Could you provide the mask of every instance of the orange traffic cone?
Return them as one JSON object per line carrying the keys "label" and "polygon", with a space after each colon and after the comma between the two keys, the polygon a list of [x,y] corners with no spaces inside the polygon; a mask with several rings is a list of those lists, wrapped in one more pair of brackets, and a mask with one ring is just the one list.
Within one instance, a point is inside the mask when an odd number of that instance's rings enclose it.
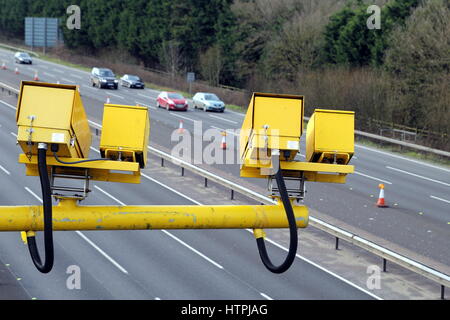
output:
{"label": "orange traffic cone", "polygon": [[183,124],[183,120],[180,120],[178,132],[179,134],[183,134],[184,132]]}
{"label": "orange traffic cone", "polygon": [[38,72],[39,71],[35,71],[34,77],[33,80],[35,81],[39,81]]}
{"label": "orange traffic cone", "polygon": [[379,184],[380,191],[378,200],[376,204],[378,207],[383,208],[387,207],[389,206],[385,204],[384,193],[384,184]]}
{"label": "orange traffic cone", "polygon": [[226,131],[222,131],[221,133],[222,135],[221,148],[222,150],[226,150],[227,149],[226,140],[226,135],[227,135]]}
{"label": "orange traffic cone", "polygon": [[1,68],[2,70],[6,70],[7,68],[5,62],[3,62]]}
{"label": "orange traffic cone", "polygon": [[18,75],[19,74],[19,70],[16,66],[15,70],[15,74]]}

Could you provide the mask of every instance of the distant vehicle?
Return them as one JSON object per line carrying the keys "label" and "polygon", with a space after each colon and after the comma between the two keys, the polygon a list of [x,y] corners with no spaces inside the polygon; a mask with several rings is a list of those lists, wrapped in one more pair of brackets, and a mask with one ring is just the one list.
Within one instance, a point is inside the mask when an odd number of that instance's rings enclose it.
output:
{"label": "distant vehicle", "polygon": [[225,108],[225,103],[218,98],[215,94],[211,93],[203,93],[199,92],[201,93],[196,93],[193,98],[193,105],[195,109],[199,108],[204,110],[205,112],[210,110],[213,111],[224,112]]}
{"label": "distant vehicle", "polygon": [[133,88],[139,88],[143,89],[145,88],[145,84],[144,83],[138,76],[134,75],[125,74],[120,80],[121,85],[126,87]]}
{"label": "distant vehicle", "polygon": [[14,55],[15,63],[24,64],[32,64],[32,59],[28,53],[22,52],[18,52]]}
{"label": "distant vehicle", "polygon": [[160,107],[165,108],[169,111],[170,110],[174,110],[187,111],[188,107],[188,103],[186,99],[180,94],[175,92],[169,92],[163,91],[158,95],[156,103],[157,107],[160,108]]}
{"label": "distant vehicle", "polygon": [[91,83],[93,87],[97,86],[100,88],[113,88],[117,90],[119,81],[116,78],[114,74],[110,69],[104,68],[100,68],[94,67],[91,72]]}

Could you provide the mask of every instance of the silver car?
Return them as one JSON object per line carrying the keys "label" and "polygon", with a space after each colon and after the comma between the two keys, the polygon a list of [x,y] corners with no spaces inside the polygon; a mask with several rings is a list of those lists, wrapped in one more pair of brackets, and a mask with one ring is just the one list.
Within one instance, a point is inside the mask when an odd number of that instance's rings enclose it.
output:
{"label": "silver car", "polygon": [[24,64],[32,64],[32,59],[28,53],[24,52],[17,52],[14,56],[15,63]]}
{"label": "silver car", "polygon": [[202,109],[205,111],[213,111],[224,112],[225,108],[225,103],[218,98],[215,94],[211,93],[205,93],[199,92],[201,93],[196,93],[193,98],[193,103],[194,109]]}

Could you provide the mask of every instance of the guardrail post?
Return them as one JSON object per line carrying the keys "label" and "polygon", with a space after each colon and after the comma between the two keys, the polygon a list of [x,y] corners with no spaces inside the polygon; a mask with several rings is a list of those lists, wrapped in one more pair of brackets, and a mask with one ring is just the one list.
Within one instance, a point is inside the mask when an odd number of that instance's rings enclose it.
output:
{"label": "guardrail post", "polygon": [[441,285],[441,300],[445,300],[445,286],[443,285]]}
{"label": "guardrail post", "polygon": [[335,239],[335,250],[339,250],[339,239],[337,236]]}
{"label": "guardrail post", "polygon": [[383,259],[383,272],[386,272],[386,267],[387,261],[384,257]]}
{"label": "guardrail post", "polygon": [[161,167],[164,167],[164,158],[161,158]]}
{"label": "guardrail post", "polygon": [[235,190],[231,189],[231,198],[230,196],[231,200],[234,200],[234,191]]}
{"label": "guardrail post", "polygon": [[184,176],[184,167],[181,167],[181,176]]}
{"label": "guardrail post", "polygon": [[204,187],[207,188],[208,186],[208,180],[205,176],[204,181]]}

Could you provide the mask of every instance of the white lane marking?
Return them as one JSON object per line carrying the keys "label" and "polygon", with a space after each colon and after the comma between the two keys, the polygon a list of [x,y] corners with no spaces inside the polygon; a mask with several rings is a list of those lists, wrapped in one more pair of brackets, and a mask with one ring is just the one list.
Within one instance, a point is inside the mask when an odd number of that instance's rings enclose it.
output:
{"label": "white lane marking", "polygon": [[148,97],[147,95],[144,95],[140,93],[138,93],[138,96],[140,96],[144,98],[150,98],[152,97]]}
{"label": "white lane marking", "polygon": [[90,120],[88,120],[88,122],[97,127],[100,129],[102,129],[102,126],[99,124]]}
{"label": "white lane marking", "polygon": [[75,83],[75,82],[69,79],[65,78],[61,78],[62,81],[70,83]]}
{"label": "white lane marking", "polygon": [[90,149],[96,152],[100,153],[101,152],[97,149],[91,146]]}
{"label": "white lane marking", "polygon": [[[327,273],[346,283],[351,286],[365,293],[378,300],[383,300],[383,299],[370,292],[359,286],[342,277],[327,269],[302,256],[296,253],[296,257],[306,262]],[[281,249],[287,252],[289,251],[288,249],[272,240],[266,237],[265,240],[271,243]],[[245,229],[249,232],[253,234],[253,231],[250,229]]]}
{"label": "white lane marking", "polygon": [[170,114],[177,117],[188,120],[193,122],[197,120],[191,119],[191,118],[179,115],[172,112],[169,112],[169,114]]}
{"label": "white lane marking", "polygon": [[[121,271],[126,274],[128,274],[128,271],[107,254],[99,247],[93,242],[83,234],[79,231],[74,231],[81,237],[108,260]],[[37,199],[42,203],[42,199],[38,196],[30,189],[27,187],[25,187],[26,190]]]}
{"label": "white lane marking", "polygon": [[407,161],[417,164],[429,167],[436,169],[442,170],[448,172],[450,172],[450,170],[443,167],[436,166],[425,162],[421,162],[416,160],[407,158],[402,156],[397,155],[382,151],[374,149],[364,146],[357,144],[355,144],[356,147],[369,151],[370,151],[382,154],[396,158]]}
{"label": "white lane marking", "polygon": [[245,115],[247,114],[238,112],[228,109],[227,107],[227,112],[229,112],[237,115],[241,117],[245,117]]}
{"label": "white lane marking", "polygon": [[16,139],[18,136],[16,133],[12,132],[9,133],[14,136]]}
{"label": "white lane marking", "polygon": [[42,64],[39,64],[39,67],[41,67],[47,70],[49,69],[49,67]]}
{"label": "white lane marking", "polygon": [[158,109],[157,108],[153,106],[151,106],[147,104],[136,101],[135,102],[136,104],[142,106],[153,109],[154,110]]}
{"label": "white lane marking", "polygon": [[431,198],[445,202],[450,204],[450,201],[445,199],[430,195],[430,199]]}
{"label": "white lane marking", "polygon": [[70,72],[71,73],[76,72],[81,73],[84,75],[90,75],[90,72],[85,71],[76,69],[76,68],[71,67],[67,67],[63,65],[47,61],[39,59],[35,59],[40,62],[39,66],[40,66],[47,69],[49,69],[51,65],[51,67],[55,67],[64,69]]}
{"label": "white lane marking", "polygon": [[108,95],[110,95],[124,100],[125,98],[122,96],[111,93],[108,93]]}
{"label": "white lane marking", "polygon": [[16,110],[18,109],[14,106],[10,104],[0,100],[0,104],[1,103],[10,108],[14,110]]}
{"label": "white lane marking", "polygon": [[71,76],[79,79],[83,79],[83,77],[77,75],[71,74]]}
{"label": "white lane marking", "polygon": [[96,185],[94,185],[95,188],[103,193],[110,198],[118,203],[123,206],[126,206],[125,203],[122,202],[107,192]]}
{"label": "white lane marking", "polygon": [[266,299],[268,300],[272,300],[274,299],[270,297],[264,293],[260,292],[260,295]]}
{"label": "white lane marking", "polygon": [[45,72],[43,72],[43,75],[51,77],[56,78],[56,76],[52,74]]}
{"label": "white lane marking", "polygon": [[447,186],[450,186],[450,184],[448,183],[443,182],[438,180],[436,180],[426,177],[419,175],[406,171],[396,168],[388,166],[386,166],[386,168],[392,170],[409,175],[426,180],[440,184]]}
{"label": "white lane marking", "polygon": [[225,131],[228,133],[226,134],[231,134],[235,136],[238,136],[239,138],[239,134],[235,133],[232,129],[227,129],[227,130],[214,126],[210,126],[210,127],[220,131]]}
{"label": "white lane marking", "polygon": [[87,242],[102,255],[123,273],[128,274],[128,271],[124,268],[117,262],[107,254],[99,247],[87,237],[82,233],[79,231],[75,231],[75,233],[76,233]]}
{"label": "white lane marking", "polygon": [[181,244],[195,253],[220,269],[224,269],[223,266],[222,266],[213,260],[203,254],[180,239],[165,230],[160,230]]}
{"label": "white lane marking", "polygon": [[354,173],[361,176],[374,180],[385,183],[391,185],[392,185],[392,182],[374,177],[368,175],[355,171]]}
{"label": "white lane marking", "polygon": [[66,72],[56,69],[53,68],[52,71],[57,72],[63,74]]}
{"label": "white lane marking", "polygon": [[27,191],[35,198],[41,203],[43,202],[41,198],[29,188],[28,187],[24,187],[26,190]]}
{"label": "white lane marking", "polygon": [[203,204],[185,195],[170,187],[151,177],[141,172],[141,175],[145,178],[159,185],[176,194],[198,205],[203,205]]}
{"label": "white lane marking", "polygon": [[0,164],[0,169],[6,173],[8,175],[10,175],[10,172],[1,165]]}
{"label": "white lane marking", "polygon": [[[306,262],[333,276],[342,281],[354,287],[375,298],[375,299],[382,300],[381,298],[362,288],[358,286],[325,268],[297,254],[296,256]],[[176,193],[190,201],[196,204],[201,205],[203,204],[171,188],[156,180],[141,173],[145,178],[149,179],[171,191]],[[266,238],[269,241],[275,245],[286,251],[288,251],[288,249],[287,249],[282,246],[271,240]],[[245,229],[251,233],[253,233],[253,231],[249,229]]]}
{"label": "white lane marking", "polygon": [[220,116],[210,115],[208,116],[210,117],[224,121],[235,124],[238,124],[238,122],[234,121],[219,117]]}
{"label": "white lane marking", "polygon": [[[217,267],[221,269],[223,269],[223,267],[222,266],[203,254],[180,239],[165,230],[160,230],[165,233],[189,249],[197,254]],[[99,190],[112,199],[122,205],[125,206],[125,204],[102,189],[95,185],[94,187]],[[157,181],[145,175],[144,176],[148,179],[153,181]]]}

